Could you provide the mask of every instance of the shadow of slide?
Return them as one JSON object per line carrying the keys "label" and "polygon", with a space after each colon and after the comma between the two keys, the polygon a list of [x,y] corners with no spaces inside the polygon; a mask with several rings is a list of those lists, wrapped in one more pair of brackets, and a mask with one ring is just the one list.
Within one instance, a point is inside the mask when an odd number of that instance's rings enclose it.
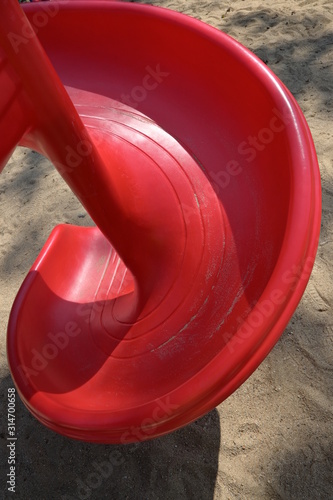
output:
{"label": "shadow of slide", "polygon": [[[169,435],[150,441],[127,445],[96,445],[68,439],[49,430],[36,421],[25,408],[17,396],[16,401],[16,422],[17,434],[16,455],[16,483],[15,498],[21,500],[30,498],[56,500],[114,499],[140,500],[193,498],[205,500],[213,500],[217,473],[220,442],[220,427],[218,413],[215,409],[199,420]],[[14,387],[11,377],[7,376],[1,383],[2,413],[5,414],[8,387]],[[5,483],[8,467],[7,458],[2,461],[1,481]],[[7,428],[2,428],[0,436],[4,450],[6,446]],[[3,498],[10,498],[14,495],[8,491],[6,485],[2,484],[1,488],[5,493]]]}

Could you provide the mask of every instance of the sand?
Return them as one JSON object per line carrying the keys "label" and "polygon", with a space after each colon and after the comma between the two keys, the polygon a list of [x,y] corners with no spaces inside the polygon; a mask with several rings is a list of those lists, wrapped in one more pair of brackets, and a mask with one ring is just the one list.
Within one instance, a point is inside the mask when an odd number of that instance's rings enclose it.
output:
{"label": "sand", "polygon": [[[295,313],[277,345],[253,375],[231,397],[202,419],[170,435],[148,442],[125,446],[92,445],[70,440],[47,430],[33,418],[21,403],[17,402],[17,478],[15,495],[5,491],[7,450],[2,453],[0,498],[35,499],[54,499],[77,498],[133,500],[182,499],[240,499],[244,500],[271,499],[315,500],[333,498],[332,469],[332,443],[333,251],[333,108],[332,101],[333,79],[333,6],[331,1],[278,0],[271,2],[258,0],[212,1],[160,0],[145,3],[166,7],[198,18],[230,34],[260,57],[288,87],[299,102],[311,129],[316,147],[322,176],[323,205],[322,228],[317,258],[309,284]],[[7,388],[13,386],[5,356],[5,335],[9,312],[17,290],[53,227],[58,223],[91,224],[89,218],[51,165],[36,153],[18,148],[0,177],[0,307],[1,441],[5,446]]]}

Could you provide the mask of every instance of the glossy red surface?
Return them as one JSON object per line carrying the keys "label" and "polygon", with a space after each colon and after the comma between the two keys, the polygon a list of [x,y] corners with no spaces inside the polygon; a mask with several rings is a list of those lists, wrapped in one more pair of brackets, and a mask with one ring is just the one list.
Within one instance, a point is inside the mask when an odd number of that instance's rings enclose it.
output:
{"label": "glossy red surface", "polygon": [[247,379],[278,340],[302,296],[313,265],[319,237],[321,203],[319,170],[311,135],[303,115],[291,94],[263,63],[230,37],[194,19],[163,9],[120,2],[81,1],[26,4],[25,11],[55,69],[50,65],[34,38],[8,40],[9,25],[0,20],[2,55],[0,126],[6,132],[0,158],[3,165],[17,142],[37,150],[50,158],[95,221],[98,229],[63,225],[55,228],[19,291],[11,313],[8,334],[8,357],[14,381],[26,406],[43,424],[67,436],[97,442],[128,442],[149,439],[184,426],[219,404]]}

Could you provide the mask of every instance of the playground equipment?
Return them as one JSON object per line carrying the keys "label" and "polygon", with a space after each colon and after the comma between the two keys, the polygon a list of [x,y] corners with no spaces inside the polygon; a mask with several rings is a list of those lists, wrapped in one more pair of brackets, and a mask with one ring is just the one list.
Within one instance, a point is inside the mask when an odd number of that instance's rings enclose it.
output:
{"label": "playground equipment", "polygon": [[96,223],[94,228],[60,225],[54,229],[18,293],[9,320],[7,347],[10,369],[18,391],[27,408],[48,427],[67,436],[94,442],[128,442],[149,439],[182,427],[215,407],[245,381],[276,343],[297,306],[310,275],[318,243],[321,206],[320,178],[313,141],[303,114],[289,91],[257,57],[230,37],[192,18],[164,9],[130,3],[90,0],[70,2],[41,2],[23,5],[26,18],[15,1],[3,2],[0,24],[0,130],[1,134],[0,163],[3,167],[17,143],[35,149],[50,159]]}

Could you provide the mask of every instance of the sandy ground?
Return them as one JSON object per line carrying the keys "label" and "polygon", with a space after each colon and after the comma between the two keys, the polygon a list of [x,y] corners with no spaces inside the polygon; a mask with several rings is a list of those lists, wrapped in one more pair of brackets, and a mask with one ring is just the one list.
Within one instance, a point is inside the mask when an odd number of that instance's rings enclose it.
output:
{"label": "sandy ground", "polygon": [[[332,49],[333,35],[333,7],[331,1],[278,0],[271,2],[258,0],[210,1],[161,0],[146,2],[176,10],[198,18],[228,33],[253,51],[278,75],[296,97],[309,123],[316,145],[322,176],[323,202],[322,230],[316,263],[309,284],[296,312],[277,345],[259,368],[238,391],[216,409],[195,423],[168,436],[149,442],[126,446],[93,445],[69,440],[46,429],[31,416],[21,403],[17,403],[17,451],[18,469],[15,495],[5,492],[4,481],[8,471],[7,452],[3,447],[0,498],[35,499],[89,498],[94,499],[173,499],[287,499],[312,500],[333,498],[332,469],[333,450],[332,446],[333,248],[333,157],[332,97],[333,83]],[[5,352],[5,332],[11,305],[21,283],[54,225],[60,223],[89,224],[88,216],[50,164],[34,152],[18,148],[0,177],[0,243],[1,427],[1,442],[5,445],[6,429],[6,388],[14,386],[8,370]],[[96,468],[108,460],[111,452],[116,453],[117,462],[111,471],[99,474],[94,487],[88,488],[87,481]]]}

